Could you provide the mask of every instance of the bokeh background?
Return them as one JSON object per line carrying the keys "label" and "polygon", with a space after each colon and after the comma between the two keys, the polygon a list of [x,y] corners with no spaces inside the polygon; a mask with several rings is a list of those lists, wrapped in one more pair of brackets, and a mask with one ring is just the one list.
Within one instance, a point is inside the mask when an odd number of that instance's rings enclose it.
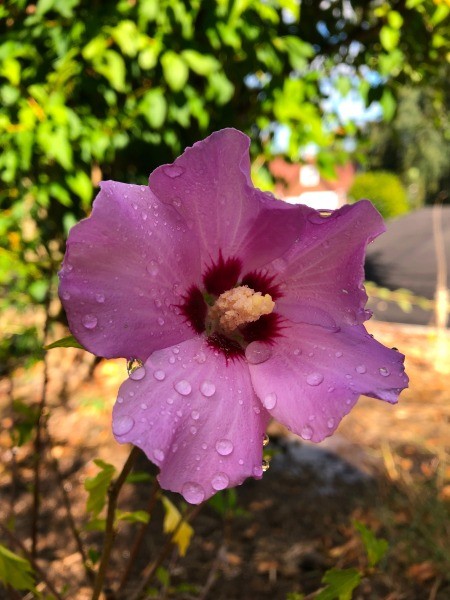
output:
{"label": "bokeh background", "polygon": [[[70,226],[88,215],[101,179],[145,184],[152,169],[177,157],[183,149],[221,127],[236,127],[251,136],[253,183],[289,202],[303,202],[327,210],[368,196],[387,220],[390,237],[372,252],[369,268],[371,304],[378,320],[373,333],[409,355],[410,391],[396,416],[363,401],[331,449],[344,459],[355,458],[355,446],[371,448],[356,466],[383,484],[379,511],[369,503],[357,509],[377,531],[380,527],[398,553],[391,567],[357,597],[415,600],[449,598],[448,504],[450,497],[448,296],[450,264],[450,0],[63,0],[7,0],[0,5],[0,451],[1,518],[25,540],[32,507],[26,495],[36,482],[36,455],[51,451],[60,460],[81,520],[84,499],[83,480],[95,469],[89,461],[97,452],[119,465],[125,455],[110,440],[109,415],[117,383],[125,377],[123,364],[101,363],[78,350],[60,351],[48,360],[42,346],[68,334],[57,294],[57,274]],[[322,571],[336,560],[346,564],[360,560],[347,515],[338,512],[359,489],[337,481],[345,493],[320,504],[323,513],[340,514],[342,528],[326,538],[329,521],[291,557],[282,543],[272,548],[273,528],[262,534],[272,553],[267,557],[250,532],[230,553],[219,573],[237,586],[223,589],[226,598],[297,598],[318,588]],[[275,478],[264,499],[254,500],[255,488],[242,497],[262,531],[275,512],[277,486]],[[209,539],[207,520],[193,558],[196,584],[206,598],[213,586],[202,585],[205,544],[221,548],[220,540]],[[48,569],[60,574],[67,568],[51,537],[44,544]],[[322,467],[312,464],[305,486],[324,486],[315,477]],[[82,590],[81,576],[74,567],[71,582]],[[275,428],[272,435],[286,445],[287,433]],[[40,427],[48,428],[56,442],[37,433]],[[246,596],[244,564],[253,586]],[[379,323],[386,320],[405,323],[401,326]],[[308,525],[295,535],[307,537]],[[285,474],[282,460],[275,469]]]}

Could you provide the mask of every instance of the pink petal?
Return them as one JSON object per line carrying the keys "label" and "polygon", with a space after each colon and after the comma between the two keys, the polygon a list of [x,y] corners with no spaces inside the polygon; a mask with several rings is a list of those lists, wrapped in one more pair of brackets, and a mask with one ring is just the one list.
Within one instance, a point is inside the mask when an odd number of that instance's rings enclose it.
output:
{"label": "pink petal", "polygon": [[332,332],[321,327],[304,324],[300,325],[288,322],[280,339],[263,358],[269,357],[265,362],[258,359],[256,364],[251,364],[252,344],[246,349],[254,389],[273,417],[304,438],[317,442],[332,434],[343,416],[348,413],[361,394],[395,403],[400,392],[407,386],[408,380],[403,367],[404,355],[389,349],[372,339],[363,326],[344,326],[340,331]]}
{"label": "pink petal", "polygon": [[159,481],[163,488],[182,493],[188,502],[197,504],[213,495],[216,491],[241,484],[248,477],[262,476],[262,440],[269,417],[253,391],[247,364],[244,360],[227,361],[223,355],[209,347],[203,337],[195,337],[179,345],[152,353],[143,368],[136,370],[121,387],[113,413],[113,431],[118,442],[130,442],[141,448],[152,462],[160,467]]}
{"label": "pink petal", "polygon": [[156,349],[169,346],[191,337],[193,333],[176,306],[180,303],[180,295],[201,278],[198,248],[194,237],[178,214],[170,207],[159,202],[147,187],[113,182],[102,182],[102,188],[95,201],[92,215],[78,224],[70,231],[65,259],[60,274],[59,293],[67,315],[72,333],[87,349],[98,355],[108,357],[134,357],[144,360]]}
{"label": "pink petal", "polygon": [[237,130],[224,129],[189,148],[172,164],[160,167],[153,172],[149,181],[151,190],[163,201],[174,206],[196,233],[200,241],[202,256],[206,264],[218,260],[220,250],[224,258],[237,257],[244,261],[246,270],[251,270],[262,266],[285,252],[296,238],[298,231],[296,220],[297,208],[275,200],[272,196],[254,188],[250,180],[249,138]]}
{"label": "pink petal", "polygon": [[369,201],[360,201],[354,205],[341,208],[328,217],[321,217],[318,212],[309,209],[303,212],[303,228],[301,237],[280,260],[273,263],[270,271],[277,272],[283,283],[283,297],[277,301],[277,311],[292,321],[321,325],[327,327],[333,327],[333,322],[339,325],[345,323],[353,325],[364,322],[371,314],[363,309],[368,298],[363,288],[364,274],[364,258],[366,245],[385,230],[384,225],[380,215]]}

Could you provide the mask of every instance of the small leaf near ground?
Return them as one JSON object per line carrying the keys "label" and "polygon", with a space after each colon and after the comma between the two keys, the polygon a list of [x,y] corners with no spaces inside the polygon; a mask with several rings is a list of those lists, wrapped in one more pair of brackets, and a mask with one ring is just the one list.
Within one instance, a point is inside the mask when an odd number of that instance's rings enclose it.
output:
{"label": "small leaf near ground", "polygon": [[86,350],[75,338],[74,336],[69,335],[54,342],[48,345],[44,346],[44,350],[48,350],[56,348],[66,348],[71,347]]}
{"label": "small leaf near ground", "polygon": [[32,575],[32,568],[29,562],[25,559],[12,552],[4,546],[0,544],[0,581],[6,585],[8,585],[17,590],[30,590],[34,588],[34,583]]}
{"label": "small leaf near ground", "polygon": [[328,584],[329,585],[316,596],[315,600],[351,600],[353,591],[359,584],[361,579],[361,575],[358,570],[352,568],[348,569],[331,569],[326,572],[321,582]]}
{"label": "small leaf near ground", "polygon": [[[175,505],[167,498],[163,495],[162,500],[165,511],[165,515],[163,525],[164,533],[171,533],[176,530],[182,517]],[[183,522],[171,539],[178,548],[181,556],[184,556],[190,543],[191,538],[194,532],[193,528],[188,523]]]}

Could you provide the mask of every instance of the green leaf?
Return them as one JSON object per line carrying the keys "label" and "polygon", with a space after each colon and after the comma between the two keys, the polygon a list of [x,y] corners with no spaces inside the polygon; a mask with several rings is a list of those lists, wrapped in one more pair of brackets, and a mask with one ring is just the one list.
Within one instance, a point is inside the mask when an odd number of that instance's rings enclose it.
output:
{"label": "green leaf", "polygon": [[120,54],[113,50],[106,50],[98,57],[93,62],[93,66],[95,70],[106,78],[114,89],[120,92],[125,92],[125,81],[126,71],[124,59]]}
{"label": "green leaf", "polygon": [[44,346],[44,350],[49,350],[55,348],[67,348],[71,347],[86,350],[75,338],[73,335],[69,335],[54,342],[48,345]]}
{"label": "green leaf", "polygon": [[143,523],[147,524],[150,520],[150,516],[148,512],[141,510],[131,512],[116,510],[116,521],[124,521],[134,523]]}
{"label": "green leaf", "polygon": [[151,127],[156,129],[160,128],[164,124],[167,114],[167,102],[164,94],[162,88],[155,88],[148,91],[143,97],[138,107],[139,112],[143,115],[146,120]]}
{"label": "green leaf", "polygon": [[400,37],[400,33],[399,31],[388,26],[383,26],[380,31],[380,40],[382,45],[385,50],[389,52],[395,49],[398,43]]}
{"label": "green leaf", "polygon": [[170,88],[175,91],[180,91],[187,82],[189,73],[188,66],[181,56],[170,50],[165,52],[161,58],[163,73],[165,79]]}
{"label": "green leaf", "polygon": [[32,568],[29,562],[25,559],[12,552],[4,546],[0,544],[0,580],[3,584],[8,585],[17,590],[30,590],[34,588],[34,583],[32,573]]}
{"label": "green leaf", "polygon": [[383,538],[377,538],[373,532],[362,523],[355,520],[354,523],[355,528],[359,531],[368,559],[370,568],[376,566],[379,562],[387,553],[389,546],[388,541]]}
{"label": "green leaf", "polygon": [[84,529],[86,531],[105,531],[106,525],[106,519],[102,518],[92,518],[85,524]]}
{"label": "green leaf", "polygon": [[123,54],[133,57],[137,54],[140,44],[140,35],[135,23],[129,20],[125,20],[120,22],[117,26],[111,29],[111,34],[114,40],[120,48]]}
{"label": "green leaf", "polygon": [[396,107],[396,102],[394,97],[391,91],[386,88],[383,92],[380,102],[380,104],[383,110],[383,114],[384,118],[387,122],[391,121],[395,113]]}
{"label": "green leaf", "polygon": [[93,193],[93,186],[90,177],[83,171],[77,171],[75,175],[68,175],[66,179],[68,185],[71,190],[81,199],[83,207],[86,208],[89,206],[92,199]]}
{"label": "green leaf", "polygon": [[315,600],[351,600],[353,591],[359,584],[361,579],[361,575],[358,570],[352,568],[348,569],[331,569],[327,571],[321,581],[329,585],[315,597]]}
{"label": "green leaf", "polygon": [[187,522],[183,522],[179,527],[179,523],[182,517],[176,506],[166,497],[164,495],[161,499],[164,507],[165,513],[163,528],[165,533],[172,533],[177,529],[176,533],[172,536],[172,542],[177,545],[181,556],[184,556],[190,543],[194,530]]}
{"label": "green leaf", "polygon": [[392,10],[388,13],[387,17],[389,25],[394,29],[400,29],[403,24],[403,18],[402,16],[399,12]]}
{"label": "green leaf", "polygon": [[217,59],[210,55],[205,55],[192,49],[187,49],[182,52],[183,57],[191,70],[200,75],[207,76],[221,69],[221,66]]}
{"label": "green leaf", "polygon": [[116,470],[114,466],[99,459],[94,460],[94,462],[101,470],[96,476],[85,480],[84,486],[88,494],[87,504],[86,508],[88,512],[92,513],[93,517],[97,517],[102,510],[106,503],[108,489],[115,474]]}
{"label": "green leaf", "polygon": [[435,12],[430,20],[430,23],[434,26],[435,26],[441,22],[449,15],[450,11],[450,6],[442,3],[437,6],[437,7]]}

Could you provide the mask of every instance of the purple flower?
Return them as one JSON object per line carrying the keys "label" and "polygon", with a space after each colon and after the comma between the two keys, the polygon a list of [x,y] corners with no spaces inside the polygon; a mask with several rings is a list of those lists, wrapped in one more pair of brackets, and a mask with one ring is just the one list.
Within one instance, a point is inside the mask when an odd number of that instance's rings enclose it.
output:
{"label": "purple flower", "polygon": [[249,138],[233,128],[217,132],[187,150],[173,164],[160,167],[150,175],[149,187],[104,181],[90,217],[71,229],[61,273],[60,293],[73,335],[90,351],[104,357],[136,358],[144,363],[122,384],[113,413],[113,431],[117,441],[137,444],[160,469],[161,487],[182,493],[186,501],[197,504],[222,489],[241,484],[248,477],[262,477],[262,451],[264,432],[271,416],[305,439],[318,442],[331,434],[362,393],[394,404],[408,380],[403,367],[403,355],[378,344],[361,325],[371,315],[364,308],[367,297],[362,285],[365,246],[385,229],[380,216],[367,200],[343,208],[326,217],[308,207],[287,205],[253,187],[250,179]]}

